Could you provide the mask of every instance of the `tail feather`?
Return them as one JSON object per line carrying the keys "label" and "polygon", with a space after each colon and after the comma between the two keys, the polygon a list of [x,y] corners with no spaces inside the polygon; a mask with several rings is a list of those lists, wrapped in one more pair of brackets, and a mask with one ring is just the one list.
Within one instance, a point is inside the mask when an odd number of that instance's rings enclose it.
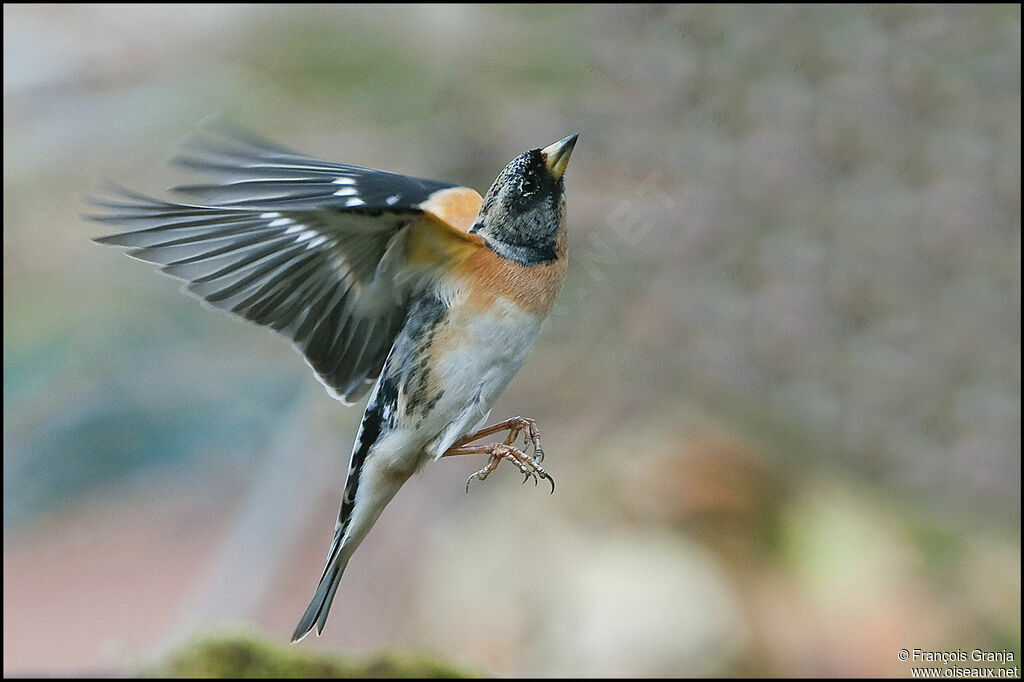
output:
{"label": "tail feather", "polygon": [[375,386],[360,428],[353,451],[334,537],[322,577],[314,595],[293,633],[292,642],[300,641],[316,626],[318,636],[322,631],[344,570],[350,558],[386,506],[412,473],[418,454],[422,452],[422,443],[388,437],[386,415],[394,411],[398,394],[396,383],[388,378],[386,367],[385,373]]}
{"label": "tail feather", "polygon": [[315,627],[319,636],[322,631],[341,578],[349,559],[376,521],[380,514],[411,474],[411,470],[398,470],[371,457],[354,473],[359,485],[351,504],[346,496],[324,571],[313,598],[300,620],[292,639],[293,643],[299,641]]}
{"label": "tail feather", "polygon": [[373,522],[360,524],[367,527],[361,529],[353,536],[349,529],[356,507],[364,466],[371,449],[381,433],[383,424],[383,412],[381,402],[378,398],[380,384],[378,383],[370,400],[357,436],[350,463],[334,537],[323,573],[313,598],[301,618],[292,636],[292,643],[300,642],[316,625],[318,636],[322,631],[339,583],[349,558]]}
{"label": "tail feather", "polygon": [[324,572],[313,598],[303,615],[293,635],[292,642],[298,642],[316,626],[318,635],[322,632],[341,577],[350,558],[386,506],[409,476],[411,471],[397,472],[393,469],[377,465],[372,459],[358,472],[361,485],[350,514],[344,523],[339,523]]}
{"label": "tail feather", "polygon": [[342,532],[344,528],[339,528],[331,548],[325,569],[315,593],[310,603],[300,619],[291,639],[292,643],[296,643],[305,637],[316,626],[318,636],[323,629],[339,583],[352,552],[345,550]]}

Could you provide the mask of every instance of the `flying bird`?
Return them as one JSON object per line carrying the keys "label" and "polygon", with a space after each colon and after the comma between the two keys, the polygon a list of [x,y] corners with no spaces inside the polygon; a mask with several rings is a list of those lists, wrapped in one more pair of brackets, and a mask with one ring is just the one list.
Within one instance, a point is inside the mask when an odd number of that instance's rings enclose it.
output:
{"label": "flying bird", "polygon": [[[108,198],[92,200],[103,211],[89,218],[129,229],[94,241],[128,249],[128,255],[160,265],[160,271],[187,281],[183,289],[214,306],[272,329],[290,339],[330,394],[348,406],[371,392],[350,459],[337,523],[320,582],[291,639],[297,643],[315,627],[321,634],[345,566],[382,511],[409,477],[428,461],[455,455],[487,455],[487,464],[466,481],[485,479],[505,459],[526,476],[555,483],[540,463],[543,457],[536,421],[518,416],[484,428],[491,406],[526,360],[562,286],[567,264],[565,171],[578,135],[518,155],[504,168],[483,198],[471,188],[345,164],[319,161],[223,126],[199,136],[175,159],[179,165],[212,178],[212,183],[175,186],[191,203],[166,202],[112,186]],[[508,434],[496,442],[477,445],[476,440],[496,434]],[[523,433],[524,448],[514,446]]]}

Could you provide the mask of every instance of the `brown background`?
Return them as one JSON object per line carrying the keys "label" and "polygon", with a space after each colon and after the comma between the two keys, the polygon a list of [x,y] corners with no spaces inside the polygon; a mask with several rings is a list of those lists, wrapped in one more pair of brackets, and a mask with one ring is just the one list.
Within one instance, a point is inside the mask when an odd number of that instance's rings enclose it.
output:
{"label": "brown background", "polygon": [[324,158],[486,187],[505,163],[519,152],[580,132],[568,179],[571,240],[570,278],[538,348],[494,412],[537,417],[559,491],[552,497],[505,470],[465,495],[461,484],[480,461],[438,462],[405,488],[350,564],[324,637],[302,645],[329,650],[426,649],[492,674],[573,675],[907,675],[897,650],[1020,649],[1020,7],[629,7],[4,6],[4,672],[64,674],[123,670],[194,634],[242,624],[284,642],[312,592],[333,527],[342,476],[361,411],[332,402],[283,340],[198,306],[148,266],[88,242],[103,229],[79,220],[83,196],[103,177],[152,193],[184,178],[162,163],[199,120],[217,112],[287,146]]}

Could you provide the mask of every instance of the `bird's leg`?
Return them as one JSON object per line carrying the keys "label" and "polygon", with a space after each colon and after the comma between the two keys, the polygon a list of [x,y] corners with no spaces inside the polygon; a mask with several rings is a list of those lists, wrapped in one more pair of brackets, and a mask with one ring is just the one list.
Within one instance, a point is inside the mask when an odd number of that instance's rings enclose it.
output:
{"label": "bird's leg", "polygon": [[535,420],[517,416],[479,430],[461,438],[453,444],[453,449],[492,434],[507,430],[510,433],[505,445],[511,445],[521,431],[525,430],[524,446],[532,444],[534,451],[533,459],[539,463],[544,459],[544,452],[541,446],[539,432]]}
{"label": "bird's leg", "polygon": [[[449,456],[471,454],[489,454],[488,464],[467,479],[466,487],[467,493],[470,481],[475,477],[483,482],[495,470],[502,459],[506,459],[516,465],[525,476],[524,483],[532,476],[536,485],[538,478],[544,478],[550,482],[553,494],[555,485],[553,479],[539,464],[537,460],[518,449],[512,446],[520,431],[529,427],[525,423],[509,420],[500,424],[485,428],[458,441],[441,456]],[[472,445],[466,444],[471,440],[503,430],[508,430],[509,434],[504,443],[497,443]],[[535,436],[535,425],[532,430]],[[536,440],[534,447],[537,448]]]}

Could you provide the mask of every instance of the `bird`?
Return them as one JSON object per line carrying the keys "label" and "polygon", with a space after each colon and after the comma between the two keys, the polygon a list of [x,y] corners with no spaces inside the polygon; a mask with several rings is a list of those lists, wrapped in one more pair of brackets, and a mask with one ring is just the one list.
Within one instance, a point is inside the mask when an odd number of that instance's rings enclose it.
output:
{"label": "bird", "polygon": [[[535,419],[515,417],[484,427],[494,403],[526,360],[565,280],[567,261],[565,171],[579,134],[516,155],[502,170],[483,197],[470,187],[346,164],[322,161],[271,143],[251,132],[222,123],[199,131],[174,159],[179,166],[206,177],[207,182],[171,187],[185,202],[160,200],[113,184],[90,202],[100,210],[85,217],[125,229],[93,241],[126,249],[129,256],[159,265],[162,272],[185,281],[182,289],[211,306],[271,329],[289,339],[330,395],[349,406],[370,393],[349,460],[338,517],[321,579],[290,640],[295,644],[313,630],[322,633],[342,575],[351,557],[400,487],[421,467],[444,456],[485,455],[488,463],[465,481],[485,480],[501,461],[510,461],[527,479],[555,481],[541,465],[544,455]],[[475,442],[495,434],[508,434],[489,443]]]}

